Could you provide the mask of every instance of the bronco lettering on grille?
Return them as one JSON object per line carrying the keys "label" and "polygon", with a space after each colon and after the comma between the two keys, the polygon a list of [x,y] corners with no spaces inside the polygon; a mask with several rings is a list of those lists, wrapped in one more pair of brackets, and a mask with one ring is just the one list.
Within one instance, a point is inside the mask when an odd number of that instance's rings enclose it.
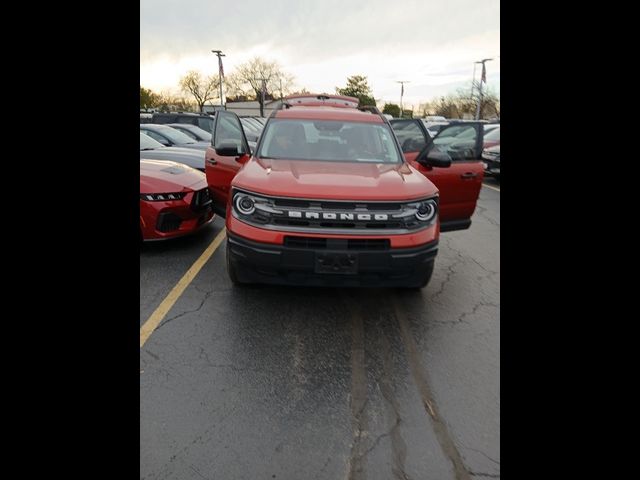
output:
{"label": "bronco lettering on grille", "polygon": [[322,219],[325,220],[352,220],[356,219],[362,221],[387,221],[390,215],[378,213],[374,214],[362,213],[344,213],[322,212],[304,212],[288,210],[288,216],[292,218]]}

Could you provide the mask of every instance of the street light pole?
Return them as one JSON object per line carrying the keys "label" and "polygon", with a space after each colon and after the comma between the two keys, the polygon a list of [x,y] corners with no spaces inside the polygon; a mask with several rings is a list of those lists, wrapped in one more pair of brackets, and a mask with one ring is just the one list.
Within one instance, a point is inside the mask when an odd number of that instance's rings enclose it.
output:
{"label": "street light pole", "polygon": [[220,104],[223,105],[223,85],[222,78],[221,57],[223,57],[227,55],[223,54],[221,50],[212,50],[212,53],[215,53],[218,58],[219,74],[219,78],[220,100]]}
{"label": "street light pole", "polygon": [[474,63],[482,63],[482,71],[481,78],[479,84],[479,98],[476,111],[475,120],[479,120],[483,95],[482,88],[483,80],[486,85],[486,77],[485,62],[493,60],[492,58],[488,58]]}
{"label": "street light pole", "polygon": [[398,118],[402,118],[403,114],[403,100],[404,87],[404,83],[410,83],[410,81],[396,81],[396,83],[401,83],[401,87],[400,106],[400,117]]}
{"label": "street light pole", "polygon": [[473,93],[475,85],[475,84],[476,64],[480,62],[474,62],[474,66],[472,78],[471,93],[470,98],[472,102],[473,99]]}

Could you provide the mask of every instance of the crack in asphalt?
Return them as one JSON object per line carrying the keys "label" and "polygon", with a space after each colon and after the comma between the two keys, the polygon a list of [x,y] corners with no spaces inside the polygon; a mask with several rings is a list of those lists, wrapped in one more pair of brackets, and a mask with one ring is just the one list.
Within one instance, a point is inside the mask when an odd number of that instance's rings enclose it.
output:
{"label": "crack in asphalt", "polygon": [[189,469],[190,468],[202,478],[206,480],[209,480],[208,477],[206,477],[198,470],[193,466],[191,465],[189,465]]}
{"label": "crack in asphalt", "polygon": [[430,296],[430,301],[435,301],[445,291],[445,287],[450,281],[452,276],[456,273],[454,269],[459,265],[464,262],[464,257],[458,253],[458,259],[454,263],[447,266],[447,271],[446,278],[442,282],[439,288],[435,293]]}
{"label": "crack in asphalt", "polygon": [[206,301],[211,295],[213,292],[213,290],[206,292],[205,296],[200,304],[196,309],[192,310],[185,311],[173,317],[169,318],[164,321],[156,328],[156,332],[161,328],[170,322],[174,320],[190,313],[194,313],[199,311],[203,306]]}
{"label": "crack in asphalt", "polygon": [[[473,315],[477,312],[479,308],[488,306],[491,307],[499,307],[499,305],[491,303],[487,303],[481,301],[474,305],[473,309],[469,312],[463,312],[454,323],[466,323],[463,319],[469,316]],[[445,323],[453,323],[451,322],[442,322]]]}
{"label": "crack in asphalt", "polygon": [[500,227],[500,223],[498,222],[494,219],[485,214],[489,209],[486,208],[476,204],[476,208],[478,212],[478,215],[482,217],[488,221],[490,223],[495,226]]}
{"label": "crack in asphalt", "polygon": [[415,341],[410,330],[406,313],[402,308],[396,295],[391,297],[394,315],[399,327],[412,377],[429,416],[437,440],[441,447],[444,454],[451,462],[456,480],[470,480],[470,475],[456,446],[446,421],[441,416],[430,385],[426,369],[422,366]]}
{"label": "crack in asphalt", "polygon": [[500,461],[498,461],[489,456],[480,450],[469,447],[463,445],[464,448],[470,450],[474,451],[478,453],[479,453],[498,465],[500,465]]}
{"label": "crack in asphalt", "polygon": [[500,478],[500,474],[490,474],[486,473],[469,471],[469,474],[472,476],[482,476],[490,478]]}

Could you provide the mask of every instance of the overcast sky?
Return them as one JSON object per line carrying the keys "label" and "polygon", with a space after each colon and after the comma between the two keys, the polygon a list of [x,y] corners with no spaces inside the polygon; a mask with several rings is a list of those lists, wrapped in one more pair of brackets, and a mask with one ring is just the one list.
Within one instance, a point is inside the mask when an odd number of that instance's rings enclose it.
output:
{"label": "overcast sky", "polygon": [[403,100],[406,105],[415,105],[470,85],[475,61],[493,57],[495,61],[487,62],[487,81],[489,88],[499,94],[500,88],[500,4],[498,0],[153,0],[140,0],[140,84],[153,90],[178,92],[178,79],[192,68],[207,74],[217,74],[217,60],[211,49],[223,50],[225,74],[233,73],[234,67],[257,55],[266,60],[279,62],[283,69],[295,77],[295,86],[313,92],[335,93],[335,86],[344,87],[349,75],[366,75],[380,108],[386,102],[399,103],[400,85],[395,81],[406,80]]}

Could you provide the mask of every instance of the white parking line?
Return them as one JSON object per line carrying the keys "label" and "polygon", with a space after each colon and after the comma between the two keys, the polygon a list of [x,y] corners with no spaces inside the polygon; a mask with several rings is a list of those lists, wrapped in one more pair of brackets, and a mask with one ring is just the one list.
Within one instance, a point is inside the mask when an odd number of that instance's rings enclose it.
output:
{"label": "white parking line", "polygon": [[483,183],[482,186],[492,189],[496,191],[500,192],[500,189]]}

